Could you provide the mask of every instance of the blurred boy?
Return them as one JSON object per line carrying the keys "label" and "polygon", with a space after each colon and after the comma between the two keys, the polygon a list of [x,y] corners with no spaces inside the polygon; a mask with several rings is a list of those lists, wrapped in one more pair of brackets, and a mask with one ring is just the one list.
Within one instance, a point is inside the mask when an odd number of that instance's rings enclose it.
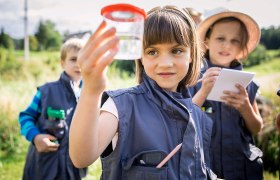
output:
{"label": "blurred boy", "polygon": [[64,71],[63,71],[58,81],[47,83],[37,88],[38,90],[31,103],[26,110],[19,113],[19,121],[22,135],[29,141],[31,142],[26,159],[26,162],[23,175],[23,180],[53,179],[68,180],[76,180],[80,179],[86,175],[86,168],[82,169],[75,168],[69,157],[68,148],[69,133],[68,131],[76,105],[80,95],[81,85],[81,71],[77,63],[77,56],[84,43],[81,39],[73,38],[64,43],[61,49],[61,65]]}

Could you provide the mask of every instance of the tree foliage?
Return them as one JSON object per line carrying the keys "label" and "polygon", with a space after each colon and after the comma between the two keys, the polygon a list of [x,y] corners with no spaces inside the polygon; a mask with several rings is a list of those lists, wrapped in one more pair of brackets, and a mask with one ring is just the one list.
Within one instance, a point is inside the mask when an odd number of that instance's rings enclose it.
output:
{"label": "tree foliage", "polygon": [[6,49],[2,47],[0,47],[0,77],[7,77],[16,76],[16,75],[21,69],[21,62],[17,60],[14,54],[13,49]]}
{"label": "tree foliage", "polygon": [[35,37],[37,38],[39,46],[39,50],[58,50],[60,47],[62,43],[62,38],[60,34],[55,28],[55,24],[52,22],[48,20],[46,21],[40,21],[37,32],[35,33]]}
{"label": "tree foliage", "polygon": [[272,58],[268,55],[267,50],[264,45],[260,44],[259,44],[254,51],[250,53],[247,59],[244,63],[245,68],[246,67],[249,67],[260,64],[260,63],[268,60]]}
{"label": "tree foliage", "polygon": [[38,50],[39,46],[37,38],[34,36],[29,36],[29,46],[31,51],[34,51]]}
{"label": "tree foliage", "polygon": [[261,31],[261,38],[260,43],[264,45],[267,49],[279,49],[280,47],[280,26],[277,28],[273,26],[270,27],[266,29],[263,28]]}
{"label": "tree foliage", "polygon": [[2,46],[3,48],[8,49],[14,49],[14,44],[13,40],[9,35],[5,33],[3,28],[1,28],[0,41],[0,47]]}

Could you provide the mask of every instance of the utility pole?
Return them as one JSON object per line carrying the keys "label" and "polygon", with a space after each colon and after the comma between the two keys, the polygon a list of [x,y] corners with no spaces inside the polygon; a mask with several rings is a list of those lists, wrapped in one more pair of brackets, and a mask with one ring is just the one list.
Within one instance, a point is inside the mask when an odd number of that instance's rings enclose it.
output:
{"label": "utility pole", "polygon": [[28,29],[28,0],[25,0],[24,3],[24,35],[25,33],[24,42],[24,60],[29,60],[29,44]]}

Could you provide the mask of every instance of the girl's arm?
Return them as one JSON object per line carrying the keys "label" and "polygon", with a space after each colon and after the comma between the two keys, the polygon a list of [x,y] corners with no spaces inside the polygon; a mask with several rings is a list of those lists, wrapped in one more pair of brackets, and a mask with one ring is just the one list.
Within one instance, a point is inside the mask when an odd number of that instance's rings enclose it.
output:
{"label": "girl's arm", "polygon": [[81,69],[83,81],[83,85],[81,95],[74,114],[70,128],[69,145],[70,157],[76,167],[80,168],[88,166],[98,158],[113,138],[118,129],[118,121],[115,116],[107,112],[103,112],[100,114],[101,97],[106,87],[107,80],[106,73],[107,66],[112,63],[114,57],[117,52],[115,48],[119,40],[115,35],[116,29],[112,28],[105,30],[106,23],[103,21],[96,31],[91,37],[83,49],[79,52],[78,59],[78,63]]}
{"label": "girl's arm", "polygon": [[211,68],[209,68],[204,74],[202,78],[202,85],[200,89],[198,91],[193,97],[192,99],[194,103],[200,107],[202,106],[211,90],[216,80],[219,75],[221,68],[215,67]]}
{"label": "girl's arm", "polygon": [[246,126],[248,129],[252,134],[256,134],[262,129],[263,125],[263,120],[259,112],[256,100],[255,99],[252,105],[251,105],[247,92],[245,88],[238,84],[235,86],[239,89],[239,93],[229,92],[231,91],[226,91],[224,92],[226,96],[223,96],[222,98],[226,104],[232,106],[240,112],[245,121]]}

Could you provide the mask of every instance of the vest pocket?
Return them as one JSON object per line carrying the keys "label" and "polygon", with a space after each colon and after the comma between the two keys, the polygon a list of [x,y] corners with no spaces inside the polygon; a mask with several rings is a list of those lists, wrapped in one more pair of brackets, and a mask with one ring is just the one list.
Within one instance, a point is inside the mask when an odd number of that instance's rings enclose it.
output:
{"label": "vest pocket", "polygon": [[246,171],[246,175],[248,179],[255,179],[253,180],[263,179],[263,162],[261,158],[263,155],[262,151],[258,148],[255,146],[251,144],[249,144],[249,151],[248,149],[246,153],[245,151],[246,161],[245,159]]}
{"label": "vest pocket", "polygon": [[168,170],[167,163],[161,168],[156,168],[157,165],[165,158],[167,154],[165,152],[161,151],[153,150],[155,151],[147,151],[141,152],[123,162],[123,171],[122,169],[123,178],[128,180],[132,179],[147,180],[154,180],[167,179],[168,175]]}
{"label": "vest pocket", "polygon": [[63,139],[64,135],[65,137],[66,131],[68,128],[65,120],[47,120],[49,119],[45,120],[45,126],[47,133],[48,133],[54,136],[59,140]]}

